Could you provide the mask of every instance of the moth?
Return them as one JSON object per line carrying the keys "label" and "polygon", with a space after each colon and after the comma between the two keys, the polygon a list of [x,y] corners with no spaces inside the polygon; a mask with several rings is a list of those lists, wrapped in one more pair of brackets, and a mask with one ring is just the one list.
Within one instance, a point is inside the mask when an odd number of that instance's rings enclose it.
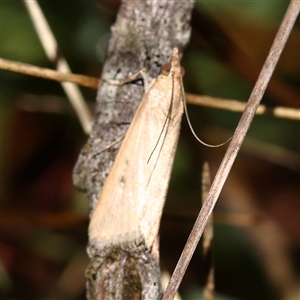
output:
{"label": "moth", "polygon": [[180,62],[177,48],[174,48],[170,58],[171,69],[168,75],[160,75],[151,82],[138,108],[123,141],[111,170],[106,180],[97,205],[91,219],[89,227],[89,235],[90,243],[102,247],[120,245],[124,248],[131,248],[142,244],[147,250],[151,249],[157,236],[163,207],[164,205],[179,135],[182,116],[184,110],[182,80]]}
{"label": "moth", "polygon": [[[86,271],[87,283],[87,299],[121,300],[134,299],[153,300],[160,299],[161,291],[158,246],[158,231],[171,173],[178,140],[183,112],[186,111],[187,120],[193,134],[199,142],[210,147],[218,147],[226,143],[218,145],[210,145],[203,142],[199,139],[193,130],[188,117],[184,95],[179,55],[177,48],[173,48],[169,64],[165,65],[164,72],[151,82],[136,112],[105,183],[95,209],[92,215],[89,227],[89,240],[88,253],[91,259]],[[165,73],[168,66],[170,68],[169,72]]]}

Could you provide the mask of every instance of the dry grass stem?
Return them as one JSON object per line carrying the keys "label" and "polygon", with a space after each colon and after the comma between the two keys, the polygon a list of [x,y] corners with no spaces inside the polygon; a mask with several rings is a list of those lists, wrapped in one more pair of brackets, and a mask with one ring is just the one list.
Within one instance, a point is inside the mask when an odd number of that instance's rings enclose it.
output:
{"label": "dry grass stem", "polygon": [[96,89],[98,88],[99,82],[98,78],[82,75],[70,73],[63,73],[53,70],[47,68],[43,68],[23,63],[0,58],[0,67],[1,69],[13,72],[42,78],[56,81],[61,82],[71,82],[83,86],[91,88]]}
{"label": "dry grass stem", "polygon": [[[69,73],[64,73],[46,68],[37,67],[32,65],[0,58],[0,69],[13,72],[42,78],[62,82],[71,82],[83,86],[95,89],[98,88],[100,81],[98,78],[89,76]],[[247,103],[235,100],[231,100],[203,95],[188,94],[187,92],[186,97],[187,103],[197,105],[219,109],[222,109],[237,112],[243,112]],[[300,109],[293,108],[279,107],[270,108],[264,105],[259,105],[255,114],[262,115],[269,114],[275,117],[290,119],[300,121]]]}
{"label": "dry grass stem", "polygon": [[[70,67],[64,57],[59,53],[58,49],[58,45],[52,32],[37,1],[27,1],[25,0],[23,1],[28,11],[32,21],[39,38],[48,58],[55,66],[58,71],[62,73],[71,73]],[[63,82],[61,85],[69,99],[71,104],[79,118],[81,124],[85,133],[89,134],[91,130],[92,122],[92,116],[80,91],[77,85],[73,83],[67,82]]]}
{"label": "dry grass stem", "polygon": [[255,115],[256,110],[262,98],[271,77],[294,24],[300,9],[300,1],[291,1],[280,27],[277,33],[266,60],[263,66],[257,81],[253,89],[244,111],[218,170],[207,197],[204,203],[181,255],[173,273],[171,279],[162,299],[165,300],[173,300],[176,293],[199,241],[201,236],[219,196],[222,189],[227,178],[251,123]]}
{"label": "dry grass stem", "polygon": [[[211,215],[208,220],[207,225],[204,230],[203,235],[203,243],[202,241],[204,266],[206,283],[203,289],[203,300],[214,300],[215,284],[214,268],[213,255],[213,216]],[[206,161],[203,166],[202,173],[202,205],[203,205],[208,193],[211,184],[211,180],[209,164]]]}

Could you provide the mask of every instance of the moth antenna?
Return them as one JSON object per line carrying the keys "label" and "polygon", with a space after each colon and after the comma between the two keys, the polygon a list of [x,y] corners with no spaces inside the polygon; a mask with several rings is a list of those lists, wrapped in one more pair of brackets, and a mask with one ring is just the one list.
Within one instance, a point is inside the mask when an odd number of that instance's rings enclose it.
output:
{"label": "moth antenna", "polygon": [[[148,164],[153,154],[156,149],[161,138],[163,133],[164,133],[164,130],[167,125],[167,122],[169,118],[169,112],[168,115],[164,123],[163,127],[156,143],[147,161],[147,165]],[[165,139],[166,133],[165,136],[162,138]]]}
{"label": "moth antenna", "polygon": [[220,144],[215,145],[209,144],[208,144],[204,142],[198,137],[193,128],[189,117],[188,112],[186,101],[185,94],[183,90],[183,88],[182,77],[180,80],[180,88],[181,90],[184,107],[184,109],[187,121],[190,129],[192,133],[198,142],[199,142],[204,145],[208,147],[215,148],[220,147],[224,145],[229,142],[232,138],[233,137],[231,137],[224,142]]}
{"label": "moth antenna", "polygon": [[[162,129],[160,133],[156,143],[147,161],[147,165],[148,164],[159,142],[164,131],[166,126],[168,126],[167,122],[169,121],[170,117],[172,114],[173,101],[174,95],[174,75],[172,70],[171,63],[172,56],[171,55],[170,62],[162,66],[161,74],[165,75],[166,76],[168,72],[169,75],[172,74],[172,90],[171,97],[170,108],[166,119]],[[167,129],[164,138],[165,139],[168,129],[167,127]]]}
{"label": "moth antenna", "polygon": [[[165,127],[168,126],[169,123],[168,122],[172,113],[173,100],[174,86],[174,77],[171,78],[173,78],[172,91],[170,104],[170,108],[162,129],[159,136],[157,141],[151,153],[147,162],[147,164],[148,164],[155,150],[156,149],[161,138],[163,133],[164,133]],[[166,129],[166,132],[163,138],[164,139],[165,139],[167,132],[168,129]]]}
{"label": "moth antenna", "polygon": [[[171,95],[170,108],[169,110],[165,121],[156,144],[150,155],[148,160],[147,163],[148,164],[160,140],[165,129],[166,127],[165,135],[164,133],[163,139],[164,141],[167,135],[168,128],[172,114],[173,101],[174,91],[174,76],[172,76],[172,90]],[[159,151],[159,153],[153,169],[149,178],[148,183],[148,185],[152,177],[152,175],[156,167],[158,160],[160,154],[163,146],[163,142],[162,145]]]}

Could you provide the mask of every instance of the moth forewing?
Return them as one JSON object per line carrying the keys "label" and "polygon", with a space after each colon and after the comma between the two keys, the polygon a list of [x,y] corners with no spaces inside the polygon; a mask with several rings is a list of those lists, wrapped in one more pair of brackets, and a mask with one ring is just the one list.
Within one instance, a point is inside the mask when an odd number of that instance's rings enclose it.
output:
{"label": "moth forewing", "polygon": [[172,68],[168,76],[160,75],[151,85],[146,92],[129,128],[104,186],[89,226],[89,232],[90,242],[104,246],[121,244],[125,247],[142,243],[150,250],[157,235],[163,207],[165,200],[178,139],[183,109],[181,86],[180,66],[177,49],[174,49],[170,60]]}
{"label": "moth forewing", "polygon": [[[141,215],[141,231],[146,238],[147,245],[152,245],[153,242],[157,235],[159,225],[168,187],[171,172],[177,144],[180,128],[181,120],[183,112],[182,100],[178,93],[176,92],[172,94],[172,87],[177,88],[172,84],[176,85],[176,81],[172,82],[170,77],[166,78],[161,76],[158,80],[162,87],[167,88],[169,92],[159,98],[161,113],[157,113],[152,125],[158,124],[164,130],[157,128],[153,129],[152,142],[150,143],[157,142],[157,136],[161,136],[150,159],[146,167],[147,173],[145,173],[143,187],[147,193],[142,205]],[[150,144],[142,159],[149,159],[149,154],[153,149],[153,143],[152,146],[152,150]],[[167,123],[165,118],[169,118]],[[151,90],[155,93],[155,89]],[[169,113],[171,109],[171,115]]]}

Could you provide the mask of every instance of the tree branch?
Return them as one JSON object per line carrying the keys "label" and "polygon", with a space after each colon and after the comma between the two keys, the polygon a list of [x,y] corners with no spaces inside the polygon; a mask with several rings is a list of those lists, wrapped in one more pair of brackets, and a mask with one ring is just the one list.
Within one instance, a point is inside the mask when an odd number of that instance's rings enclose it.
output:
{"label": "tree branch", "polygon": [[[107,50],[105,63],[101,77],[103,80],[98,91],[94,122],[91,134],[78,159],[73,172],[73,183],[86,193],[90,199],[90,212],[91,216],[96,205],[105,179],[111,167],[118,149],[117,144],[102,152],[98,156],[93,154],[105,148],[119,138],[124,135],[133,117],[135,111],[144,93],[144,86],[135,82],[121,86],[110,85],[109,80],[116,80],[121,81],[144,68],[151,79],[158,76],[160,69],[168,60],[173,48],[177,47],[181,53],[189,40],[191,29],[189,23],[194,0],[168,1],[157,1],[153,0],[137,1],[123,1],[121,5],[116,22],[112,27],[112,36]],[[108,247],[104,249],[93,245],[88,246],[88,253],[91,260],[86,272],[87,282],[87,298],[92,299],[158,299],[161,293],[160,274],[158,259],[158,243],[155,243],[151,250],[136,246],[130,250],[115,246]]]}

